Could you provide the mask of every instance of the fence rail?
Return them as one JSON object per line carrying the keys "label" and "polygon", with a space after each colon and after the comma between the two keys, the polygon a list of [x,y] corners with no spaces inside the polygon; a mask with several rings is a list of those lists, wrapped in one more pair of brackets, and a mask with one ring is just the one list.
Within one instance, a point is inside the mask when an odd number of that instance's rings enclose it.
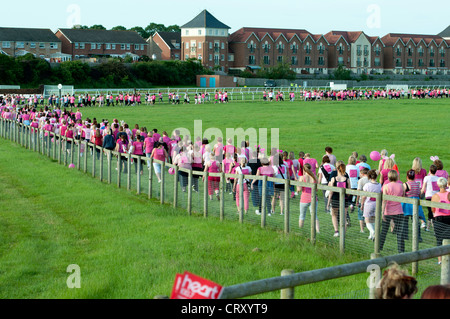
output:
{"label": "fence rail", "polygon": [[[405,252],[414,252],[436,246],[436,239],[432,231],[420,228],[419,209],[436,208],[450,209],[450,204],[440,203],[403,197],[398,197],[319,184],[311,184],[288,179],[248,175],[238,175],[222,173],[210,173],[181,168],[171,163],[162,162],[149,157],[121,153],[104,149],[86,141],[82,141],[43,131],[12,120],[0,119],[0,136],[19,144],[25,148],[39,153],[55,160],[60,164],[72,167],[104,182],[122,187],[151,199],[158,199],[161,204],[169,204],[176,208],[184,208],[188,214],[201,214],[205,217],[214,216],[222,220],[235,220],[240,223],[251,223],[264,228],[281,229],[285,234],[298,233],[309,238],[313,245],[318,241],[335,246],[342,253],[348,250],[368,256],[372,255],[376,258],[383,254],[395,254],[402,241]],[[368,196],[376,199],[375,236],[373,242],[360,233],[359,225],[350,225],[349,218],[355,220],[355,214],[345,207],[344,198],[348,196]],[[382,204],[384,199],[413,205],[413,216],[406,218],[405,238],[390,232],[385,235],[385,239],[381,239],[382,221]],[[334,230],[331,222],[331,216],[325,208],[326,200],[324,196],[327,190],[339,193],[340,199],[338,217],[339,237],[333,237]],[[311,188],[312,201],[309,211],[310,219],[300,220],[298,206],[302,187]],[[241,182],[245,179],[255,181],[253,188],[249,186],[248,193],[243,187],[234,193],[231,186],[235,179]],[[283,183],[283,190],[278,194],[274,192],[271,183]],[[412,273],[416,274],[419,270],[419,262],[413,262]],[[209,181],[208,177],[218,177],[219,182]],[[174,171],[174,175],[167,173],[171,167]],[[156,173],[160,164],[162,173]],[[251,205],[255,211],[250,210]]]}

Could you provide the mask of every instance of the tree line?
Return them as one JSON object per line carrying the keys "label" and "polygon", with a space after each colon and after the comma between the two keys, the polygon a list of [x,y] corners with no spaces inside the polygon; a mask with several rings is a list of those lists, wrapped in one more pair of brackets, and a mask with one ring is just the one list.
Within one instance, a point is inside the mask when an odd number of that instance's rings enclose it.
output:
{"label": "tree line", "polygon": [[[181,28],[177,25],[172,25],[166,26],[162,24],[152,22],[145,27],[137,26],[127,29],[126,27],[119,25],[112,28],[110,30],[136,31],[139,34],[145,39],[147,39],[151,36],[156,32],[180,32]],[[104,30],[108,30],[102,25],[97,24],[90,26],[83,25],[76,28],[83,29],[89,29]]]}
{"label": "tree line", "polygon": [[36,88],[42,85],[56,85],[60,83],[66,85],[72,85],[78,88],[146,88],[154,86],[196,85],[196,75],[203,74],[212,74],[209,70],[203,67],[199,61],[192,59],[185,61],[141,61],[133,63],[125,63],[122,59],[112,58],[102,63],[90,64],[78,60],[59,63],[52,66],[47,60],[34,57],[31,53],[16,58],[0,54],[0,85],[19,85],[23,88]]}

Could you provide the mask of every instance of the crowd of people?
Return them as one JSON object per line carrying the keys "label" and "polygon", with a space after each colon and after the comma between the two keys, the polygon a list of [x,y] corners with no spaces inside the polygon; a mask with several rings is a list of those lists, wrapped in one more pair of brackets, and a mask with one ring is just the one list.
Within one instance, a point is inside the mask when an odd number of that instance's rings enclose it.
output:
{"label": "crowd of people", "polygon": [[[17,121],[36,130],[43,130],[44,142],[49,143],[59,136],[67,137],[65,148],[69,153],[74,142],[86,140],[97,146],[123,154],[128,153],[148,158],[146,164],[150,167],[150,158],[156,159],[152,167],[160,183],[162,168],[159,161],[169,162],[187,170],[207,172],[265,176],[363,191],[412,198],[418,198],[441,203],[450,203],[450,181],[442,161],[436,156],[431,158],[432,163],[425,169],[420,158],[414,158],[410,169],[406,172],[399,173],[394,156],[389,156],[386,150],[381,151],[378,167],[371,167],[367,162],[367,156],[352,152],[346,160],[337,160],[332,148],[327,146],[318,159],[306,152],[282,151],[273,148],[267,151],[258,145],[252,146],[246,141],[240,141],[237,146],[232,139],[223,140],[219,137],[215,142],[199,137],[181,136],[179,130],[170,133],[136,124],[132,125],[116,119],[111,120],[83,117],[81,108],[64,109],[48,106],[38,110],[33,104],[15,108],[7,98],[0,105],[2,118]],[[226,192],[233,195],[238,213],[243,206],[244,213],[249,213],[251,201],[257,215],[264,213],[268,216],[277,213],[284,214],[285,186],[280,182],[268,182],[264,206],[262,202],[262,180],[247,178],[241,182],[239,178],[226,178]],[[412,204],[384,200],[382,206],[383,217],[380,238],[380,251],[383,248],[388,232],[396,233],[398,253],[405,252],[405,242],[408,238],[408,220],[412,218]],[[370,241],[375,239],[375,219],[376,199],[371,197],[345,195],[345,227],[351,226],[350,213],[356,210],[361,233],[368,229]],[[434,209],[428,208],[427,214],[419,207],[420,226],[419,237],[422,230],[428,231],[433,226],[437,245],[442,245],[442,240],[450,237],[450,211],[438,208]],[[322,198],[325,211],[330,214],[335,236],[339,236],[340,210],[340,192],[324,190],[316,199]],[[291,187],[289,197],[300,196],[299,228],[303,227],[307,211],[312,209],[312,193],[309,187]],[[220,199],[219,187],[220,177],[208,176],[208,194],[210,199]],[[179,171],[182,191],[186,191],[189,175],[184,171]],[[142,174],[145,161],[133,160],[135,171]],[[121,170],[126,173],[128,165],[126,156],[121,156]],[[194,175],[193,190],[198,191],[199,175]],[[242,187],[243,191],[242,206],[238,195]],[[320,232],[318,220],[315,229]],[[82,147],[81,156],[86,151]],[[97,147],[97,157],[101,155]]]}
{"label": "crowd of people", "polygon": [[[143,105],[154,105],[158,103],[175,104],[185,104],[224,103],[229,102],[229,94],[226,90],[218,89],[213,92],[204,91],[190,92],[186,91],[182,92],[175,91],[171,92],[134,92],[104,93],[98,92],[94,94],[88,93],[65,94],[60,97],[54,93],[47,98],[42,95],[35,94],[29,95],[17,94],[5,96],[0,96],[0,104],[4,100],[13,105],[35,107],[43,107],[47,105],[51,107],[69,108],[80,107],[127,106]],[[344,90],[306,89],[288,89],[282,90],[263,90],[261,94],[261,100],[270,102],[274,101],[279,102],[285,101],[285,95],[289,97],[289,101],[294,102],[296,98],[302,101],[332,101],[355,100],[390,99],[419,99],[442,98],[449,98],[450,89],[446,88],[435,88],[431,89],[425,88],[413,88],[408,90],[398,89],[348,89]]]}

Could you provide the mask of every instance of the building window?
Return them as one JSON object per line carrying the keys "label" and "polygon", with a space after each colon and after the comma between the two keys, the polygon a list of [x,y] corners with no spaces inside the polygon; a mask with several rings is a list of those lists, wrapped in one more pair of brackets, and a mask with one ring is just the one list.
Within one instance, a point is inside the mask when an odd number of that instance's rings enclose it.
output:
{"label": "building window", "polygon": [[106,44],[106,50],[110,50],[111,48],[111,44]]}
{"label": "building window", "polygon": [[[74,45],[75,49],[79,49],[79,43],[75,43]],[[39,47],[41,48],[42,42]]]}
{"label": "building window", "polygon": [[380,58],[375,58],[374,61],[374,66],[381,66]]}
{"label": "building window", "polygon": [[319,54],[323,54],[324,52],[324,47],[322,43],[321,42],[318,46],[318,50]]}
{"label": "building window", "polygon": [[189,30],[186,29],[185,31],[185,35],[188,36],[189,34]]}
{"label": "building window", "polygon": [[189,49],[189,42],[186,42],[185,45],[185,49]]}
{"label": "building window", "polygon": [[312,46],[308,43],[310,42],[308,42],[305,47],[305,50],[306,54],[310,54]]}
{"label": "building window", "polygon": [[442,47],[439,51],[439,52],[441,56],[441,57],[445,57],[445,49]]}
{"label": "building window", "polygon": [[91,50],[95,50],[96,48],[96,44],[95,43],[91,43]]}
{"label": "building window", "polygon": [[270,61],[269,56],[265,55],[263,58],[264,65],[265,63],[266,65],[270,64]]}
{"label": "building window", "polygon": [[369,55],[369,50],[368,45],[365,45],[364,48],[364,55],[367,56]]}
{"label": "building window", "polygon": [[295,41],[290,47],[291,47],[293,55],[294,54],[296,54],[298,49],[298,46]]}
{"label": "building window", "polygon": [[80,49],[85,49],[85,43],[80,43],[79,46]]}
{"label": "building window", "polygon": [[423,67],[424,65],[423,59],[419,59],[418,61],[418,65],[419,67]]}
{"label": "building window", "polygon": [[46,48],[46,44],[44,43],[39,43],[39,48],[41,49],[45,49]]}
{"label": "building window", "polygon": [[24,47],[24,42],[16,42],[16,48],[23,49]]}
{"label": "building window", "polygon": [[402,66],[402,62],[401,59],[397,58],[396,61],[396,67],[401,67]]}
{"label": "building window", "polygon": [[212,49],[213,47],[213,43],[211,42],[209,42],[209,49]]}
{"label": "building window", "polygon": [[381,52],[379,45],[377,44],[374,50],[376,56],[380,56]]}
{"label": "building window", "polygon": [[202,33],[200,28],[198,31],[198,35],[201,35]]}
{"label": "building window", "polygon": [[296,56],[292,56],[291,59],[291,64],[294,65],[298,65],[298,58]]}
{"label": "building window", "polygon": [[121,44],[121,50],[125,50],[126,47],[125,44]]}
{"label": "building window", "polygon": [[219,55],[214,55],[214,63],[215,65],[219,65],[220,64],[220,60]]}
{"label": "building window", "polygon": [[407,61],[407,67],[412,67],[413,66],[413,62],[411,58],[408,58]]}
{"label": "building window", "polygon": [[135,44],[134,47],[135,52],[136,51],[139,50],[140,47],[139,44]]}
{"label": "building window", "polygon": [[398,46],[397,45],[396,52],[397,56],[401,56],[401,52],[402,52],[401,48]]}
{"label": "building window", "polygon": [[278,63],[282,63],[283,61],[283,56],[277,56],[277,61]]}
{"label": "building window", "polygon": [[11,48],[11,42],[7,41],[3,41],[5,42],[2,42],[2,48]]}
{"label": "building window", "polygon": [[435,52],[434,48],[432,46],[430,49],[430,56],[434,56]]}
{"label": "building window", "polygon": [[340,43],[338,50],[338,54],[341,55],[343,54],[343,49],[344,51],[343,47],[342,43],[341,45]]}
{"label": "building window", "polygon": [[434,59],[430,59],[429,67],[430,66],[431,67],[435,67],[435,63]]}
{"label": "building window", "polygon": [[249,58],[249,62],[247,62],[251,65],[254,65],[255,63],[255,56],[254,55],[250,55]]}
{"label": "building window", "polygon": [[408,46],[407,52],[408,56],[412,56],[413,52],[413,48],[409,47]]}
{"label": "building window", "polygon": [[221,42],[221,49],[224,50],[225,48],[225,43],[223,42]]}
{"label": "building window", "polygon": [[442,59],[440,61],[440,67],[445,67],[445,61],[446,60]]}
{"label": "building window", "polygon": [[126,46],[128,51],[129,49],[130,51],[131,46],[132,45],[128,44]]}
{"label": "building window", "polygon": [[276,47],[277,49],[279,54],[282,54],[284,50],[284,46],[280,40],[279,45],[278,43]]}
{"label": "building window", "polygon": [[36,43],[32,42],[30,44],[30,48],[34,49],[35,47],[36,49]]}
{"label": "building window", "polygon": [[309,56],[306,56],[305,59],[305,65],[311,65],[311,60]]}
{"label": "building window", "polygon": [[270,46],[267,41],[263,44],[264,53],[268,53],[270,48]]}
{"label": "building window", "polygon": [[114,50],[116,49],[116,44],[111,44],[111,49]]}
{"label": "building window", "polygon": [[357,45],[357,55],[360,56],[362,55],[361,45]]}
{"label": "building window", "polygon": [[198,44],[198,49],[201,49],[202,48],[202,44],[200,41]]}
{"label": "building window", "polygon": [[223,54],[221,54],[221,61],[225,61],[225,55]]}
{"label": "building window", "polygon": [[318,59],[318,65],[324,65],[324,57],[322,56],[321,55]]}
{"label": "building window", "polygon": [[141,44],[141,50],[144,51],[145,49],[145,45],[143,44]]}
{"label": "building window", "polygon": [[212,55],[213,54],[209,54],[209,61],[212,61],[213,60]]}
{"label": "building window", "polygon": [[342,57],[338,57],[338,65],[343,65],[344,63],[344,58]]}

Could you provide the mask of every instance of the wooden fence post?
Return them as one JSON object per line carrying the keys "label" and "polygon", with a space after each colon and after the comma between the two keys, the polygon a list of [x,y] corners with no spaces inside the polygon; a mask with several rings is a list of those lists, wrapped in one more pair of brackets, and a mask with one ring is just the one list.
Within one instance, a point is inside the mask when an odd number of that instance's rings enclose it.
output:
{"label": "wooden fence post", "polygon": [[244,177],[243,179],[243,174],[239,174],[238,178],[239,190],[239,194],[236,194],[236,196],[239,196],[239,222],[242,223],[243,223],[244,210],[244,190],[243,183]]}
{"label": "wooden fence post", "polygon": [[[413,206],[412,227],[412,250],[413,252],[418,250],[419,246],[419,238],[418,234],[419,230],[419,218],[418,214],[419,210],[419,199],[415,199],[414,202]],[[413,262],[412,265],[412,276],[416,276],[418,272],[418,262]],[[407,220],[404,222],[408,222]]]}
{"label": "wooden fence post", "polygon": [[[294,299],[295,289],[295,287],[291,287],[289,288],[281,289],[281,299]],[[286,276],[293,275],[294,273],[294,271],[290,269],[286,269],[281,272],[281,276]]]}
{"label": "wooden fence post", "polygon": [[317,184],[314,184],[311,190],[311,237],[310,241],[314,246],[316,242],[316,231],[317,219],[316,221],[317,213],[317,204],[316,200],[317,196],[316,191],[317,193]]}
{"label": "wooden fence post", "polygon": [[374,253],[377,258],[380,256],[380,234],[381,228],[382,214],[382,195],[381,193],[377,193],[375,198],[376,198],[375,220],[375,232],[374,249]]}
{"label": "wooden fence post", "polygon": [[[450,284],[450,255],[444,255],[443,257],[442,255],[441,268],[441,279],[440,284],[442,285],[446,285]],[[444,239],[443,241],[443,245],[445,246],[450,245],[450,239]],[[444,226],[448,227],[447,225]]]}
{"label": "wooden fence post", "polygon": [[192,207],[192,194],[193,176],[193,171],[191,170],[189,171],[188,180],[188,188],[187,192],[188,196],[187,201],[187,211],[188,215],[191,215]]}
{"label": "wooden fence post", "polygon": [[152,197],[152,193],[153,171],[153,158],[150,158],[148,166],[149,175],[148,184],[148,198],[151,199]]}
{"label": "wooden fence post", "polygon": [[339,227],[340,231],[339,236],[339,240],[340,252],[343,254],[345,251],[345,245],[346,219],[345,198],[345,189],[343,188],[339,188],[339,207],[340,223]]}
{"label": "wooden fence post", "polygon": [[204,217],[206,218],[208,214],[208,182],[209,184],[208,178],[209,174],[210,173],[206,172],[204,174]]}
{"label": "wooden fence post", "polygon": [[163,204],[165,199],[165,173],[166,165],[165,167],[165,162],[164,160],[161,164],[161,174],[160,191],[160,203]]}
{"label": "wooden fence post", "polygon": [[126,153],[127,163],[127,190],[131,190],[131,162],[132,158],[130,153]]}
{"label": "wooden fence post", "polygon": [[219,211],[220,216],[220,220],[222,221],[224,220],[225,210],[225,195],[226,181],[225,174],[223,171],[220,178],[220,188],[219,186],[220,192],[220,213]]}
{"label": "wooden fence post", "polygon": [[174,170],[174,192],[173,197],[174,195],[173,202],[173,207],[176,208],[177,206],[178,189],[179,189],[178,185],[179,177],[179,169],[178,165],[175,165]]}
{"label": "wooden fence post", "polygon": [[271,209],[267,207],[266,206],[267,190],[267,183],[268,179],[267,176],[264,176],[262,182],[261,202],[261,227],[264,228],[266,224],[266,210]]}
{"label": "wooden fence post", "polygon": [[289,214],[290,202],[289,203],[290,195],[290,182],[289,178],[286,178],[284,181],[284,233],[287,234],[290,232],[289,218]]}

